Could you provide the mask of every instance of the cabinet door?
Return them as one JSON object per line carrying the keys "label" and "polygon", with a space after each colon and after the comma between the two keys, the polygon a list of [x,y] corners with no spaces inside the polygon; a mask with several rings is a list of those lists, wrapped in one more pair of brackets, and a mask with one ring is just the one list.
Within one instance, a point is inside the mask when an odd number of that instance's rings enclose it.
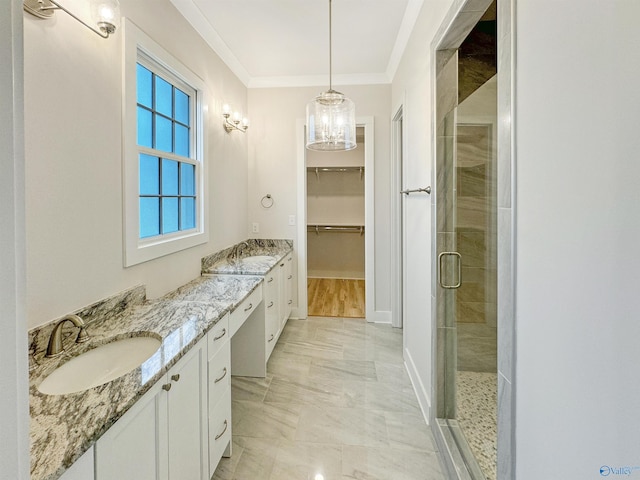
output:
{"label": "cabinet door", "polygon": [[166,424],[163,420],[166,410],[166,392],[162,388],[164,382],[160,381],[155,385],[98,440],[95,447],[96,480],[168,480],[168,472],[166,466],[166,430],[163,431]]}
{"label": "cabinet door", "polygon": [[87,451],[66,470],[58,480],[94,480],[94,451],[93,447]]}
{"label": "cabinet door", "polygon": [[206,400],[206,387],[207,383],[206,370],[207,361],[206,339],[201,341],[188,352],[168,373],[168,379],[171,383],[171,388],[167,395],[167,408],[169,460],[169,480],[206,480],[208,475],[208,462]]}

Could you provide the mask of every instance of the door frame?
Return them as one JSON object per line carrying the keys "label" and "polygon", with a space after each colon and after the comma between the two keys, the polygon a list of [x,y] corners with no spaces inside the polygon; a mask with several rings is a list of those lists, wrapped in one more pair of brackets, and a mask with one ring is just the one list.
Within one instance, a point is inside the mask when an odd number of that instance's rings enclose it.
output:
{"label": "door frame", "polygon": [[391,219],[392,233],[391,244],[393,289],[392,294],[391,317],[392,327],[403,328],[403,316],[405,301],[404,287],[405,283],[404,272],[406,271],[405,264],[405,240],[404,229],[405,221],[402,195],[399,193],[404,187],[403,160],[405,158],[406,130],[403,125],[404,119],[404,106],[405,102],[404,96],[401,105],[395,110],[396,114],[392,117],[391,130],[392,134],[391,143],[392,158],[391,177]]}
{"label": "door frame", "polygon": [[[374,116],[368,116],[364,117],[356,117],[356,127],[364,127],[365,133],[365,169],[364,173],[365,191],[365,315],[368,322],[375,322],[375,216],[374,193],[374,171],[375,165],[374,142]],[[306,162],[305,134],[306,124],[305,120],[298,119],[296,128],[297,148],[296,176],[297,192],[297,227],[296,244],[298,267],[297,275],[298,281],[298,307],[295,316],[297,318],[308,318],[307,273],[307,215]]]}
{"label": "door frame", "polygon": [[[515,200],[516,178],[516,156],[514,140],[515,125],[515,78],[516,50],[515,46],[516,0],[497,0],[498,20],[498,120],[497,128],[498,144],[497,164],[498,172],[497,190],[499,202],[506,200],[506,204],[499,204],[497,227],[498,231],[498,356],[498,403],[497,407],[498,435],[497,469],[500,479],[510,479],[515,477],[516,467],[516,410],[515,391],[517,387],[517,379],[515,370],[516,344],[515,312],[516,304],[513,274],[516,263],[516,252],[514,242],[514,231],[516,224]],[[440,92],[438,88],[445,80],[438,77],[439,67],[437,53],[456,49],[490,4],[492,0],[454,0],[433,38],[430,47],[432,141],[431,145],[432,165],[432,176],[436,195],[432,195],[432,208],[435,213],[432,217],[432,283],[437,284],[437,261],[436,238],[438,215],[438,206],[436,202],[438,186],[435,164],[437,156],[437,110],[438,100],[446,100],[445,91]],[[435,442],[442,455],[443,466],[451,478],[460,479],[469,477],[452,435],[446,423],[440,417],[443,400],[441,393],[443,382],[441,366],[447,342],[447,328],[438,324],[438,300],[432,302],[432,388],[434,403],[429,420],[433,428]]]}

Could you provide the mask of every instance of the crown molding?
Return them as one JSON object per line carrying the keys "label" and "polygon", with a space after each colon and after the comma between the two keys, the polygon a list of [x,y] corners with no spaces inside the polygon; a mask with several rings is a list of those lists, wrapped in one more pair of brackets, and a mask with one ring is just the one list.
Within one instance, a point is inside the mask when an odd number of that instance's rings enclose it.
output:
{"label": "crown molding", "polygon": [[[327,74],[322,75],[300,76],[254,77],[249,80],[248,88],[277,88],[286,87],[290,88],[297,87],[310,87],[315,86],[327,89],[329,83],[329,79]],[[369,73],[365,74],[340,74],[332,76],[332,83],[334,87],[341,85],[367,85],[390,84],[391,80],[386,73]]]}
{"label": "crown molding", "polygon": [[250,76],[248,72],[212,26],[206,19],[204,14],[195,4],[192,0],[169,0],[201,36],[205,41],[245,86],[249,86]]}
{"label": "crown molding", "polygon": [[397,37],[388,62],[386,73],[387,77],[392,81],[396,73],[416,22],[424,2],[424,0],[409,0],[400,27]]}

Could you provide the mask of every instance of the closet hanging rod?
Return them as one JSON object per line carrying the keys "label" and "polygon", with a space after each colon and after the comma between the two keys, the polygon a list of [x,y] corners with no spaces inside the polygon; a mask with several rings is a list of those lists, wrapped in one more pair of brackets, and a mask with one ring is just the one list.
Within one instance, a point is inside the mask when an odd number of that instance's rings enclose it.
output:
{"label": "closet hanging rod", "polygon": [[307,231],[311,231],[316,233],[318,236],[320,232],[337,232],[360,233],[362,236],[364,233],[364,226],[358,226],[336,225],[307,225]]}
{"label": "closet hanging rod", "polygon": [[315,172],[317,180],[319,180],[319,176],[320,172],[359,172],[361,180],[363,178],[364,170],[364,166],[352,166],[350,167],[307,167],[307,172]]}
{"label": "closet hanging rod", "polygon": [[365,169],[361,166],[352,166],[350,167],[307,167],[307,171],[330,172],[358,172]]}

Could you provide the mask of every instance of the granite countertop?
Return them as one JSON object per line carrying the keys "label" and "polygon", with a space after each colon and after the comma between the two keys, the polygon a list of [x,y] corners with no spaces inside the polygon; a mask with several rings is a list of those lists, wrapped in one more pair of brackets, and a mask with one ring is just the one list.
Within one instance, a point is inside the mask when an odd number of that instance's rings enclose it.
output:
{"label": "granite countertop", "polygon": [[202,275],[221,274],[246,275],[265,275],[288,254],[293,251],[293,242],[289,240],[270,240],[252,239],[202,259]]}
{"label": "granite countertop", "polygon": [[[147,391],[194,345],[228,312],[233,310],[263,281],[263,277],[244,275],[219,275],[208,277],[201,277],[159,299],[146,301],[143,287],[138,287],[77,312],[85,321],[90,339],[88,343],[76,344],[69,338],[65,340],[66,351],[59,357],[49,359],[44,356],[52,325],[48,325],[30,332],[30,402],[31,480],[55,480],[76,460]],[[45,395],[36,390],[41,381],[56,368],[70,359],[101,344],[133,336],[151,336],[163,341],[159,350],[141,366],[110,382],[81,392],[65,395]]]}

